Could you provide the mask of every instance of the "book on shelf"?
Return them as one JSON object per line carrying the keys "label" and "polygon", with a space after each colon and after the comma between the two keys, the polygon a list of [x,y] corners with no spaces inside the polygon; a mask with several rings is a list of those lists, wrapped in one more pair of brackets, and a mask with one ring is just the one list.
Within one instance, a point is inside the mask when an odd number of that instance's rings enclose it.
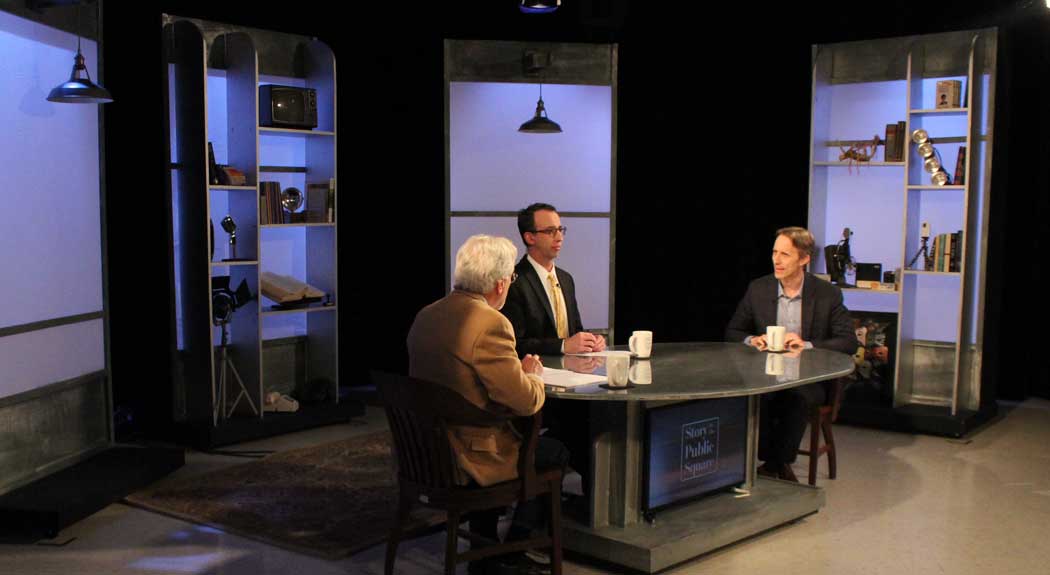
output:
{"label": "book on shelf", "polygon": [[951,234],[946,233],[943,238],[942,245],[944,252],[944,256],[942,260],[942,272],[948,272],[950,269],[950,262],[953,256],[951,249]]}
{"label": "book on shelf", "polygon": [[906,121],[899,121],[897,133],[898,133],[896,156],[898,162],[903,162],[905,159],[905,151],[907,148],[907,143],[910,139],[907,134],[907,126]]}
{"label": "book on shelf", "polygon": [[956,185],[965,185],[966,148],[965,146],[961,146],[958,153],[954,176],[952,183]]}
{"label": "book on shelf", "polygon": [[945,234],[938,234],[936,240],[936,254],[934,271],[938,272],[942,272],[944,268],[945,244]]}
{"label": "book on shelf", "polygon": [[311,299],[319,299],[324,297],[325,292],[317,288],[290,276],[277,274],[267,271],[260,273],[261,291],[265,297],[278,303],[288,303]]}
{"label": "book on shelf", "polygon": [[307,185],[307,220],[312,223],[334,223],[335,203],[335,182],[334,178],[330,178],[327,183],[312,183]]}
{"label": "book on shelf", "polygon": [[964,247],[962,241],[964,231],[960,230],[955,233],[951,234],[951,241],[950,239],[952,257],[949,264],[949,272],[961,272],[961,258]]}
{"label": "book on shelf", "polygon": [[957,80],[942,80],[937,82],[936,87],[936,109],[957,108],[961,107],[961,81]]}
{"label": "book on shelf", "polygon": [[280,186],[279,182],[269,181],[265,181],[259,183],[260,197],[260,223],[266,225],[280,223],[279,214],[274,209],[275,204],[279,202]]}
{"label": "book on shelf", "polygon": [[886,134],[883,140],[882,155],[883,162],[897,162],[897,124],[886,124]]}
{"label": "book on shelf", "polygon": [[884,162],[895,162],[899,161],[897,154],[899,134],[898,133],[898,124],[886,124],[885,129]]}
{"label": "book on shelf", "polygon": [[207,145],[208,151],[208,157],[209,167],[208,171],[209,175],[209,185],[220,185],[219,172],[217,165],[212,142],[209,141]]}
{"label": "book on shelf", "polygon": [[281,201],[282,197],[280,183],[275,181],[260,182],[260,218],[264,224],[284,224],[291,223],[291,215],[283,209]]}

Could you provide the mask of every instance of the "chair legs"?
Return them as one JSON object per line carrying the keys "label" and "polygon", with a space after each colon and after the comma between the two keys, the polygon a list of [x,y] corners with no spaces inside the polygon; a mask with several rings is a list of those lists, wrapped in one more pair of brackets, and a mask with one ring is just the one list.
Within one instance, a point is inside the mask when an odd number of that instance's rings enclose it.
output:
{"label": "chair legs", "polygon": [[385,575],[393,575],[397,549],[402,533],[403,526],[408,520],[413,500],[408,494],[401,492],[399,498],[396,523],[390,534],[387,544],[384,571]]}
{"label": "chair legs", "polygon": [[825,447],[828,456],[829,470],[829,475],[830,479],[835,479],[837,474],[836,448],[832,428],[832,422],[828,419],[824,419],[821,426],[823,433],[826,446]]}
{"label": "chair legs", "polygon": [[[837,475],[837,466],[836,447],[832,427],[831,418],[815,411],[810,415],[809,429],[810,437],[808,450],[799,450],[799,454],[809,456],[809,485],[815,486],[820,456],[826,453],[828,457],[829,479],[835,479]],[[820,442],[821,435],[823,435],[825,445],[821,447]]]}
{"label": "chair legs", "polygon": [[445,560],[445,575],[455,575],[457,561],[458,547],[458,529],[460,521],[460,513],[457,511],[449,511],[447,517]]}
{"label": "chair legs", "polygon": [[809,459],[809,475],[808,484],[812,486],[816,485],[817,472],[820,456],[820,447],[819,445],[820,439],[821,417],[819,412],[814,412],[810,418],[810,444],[808,453]]}
{"label": "chair legs", "polygon": [[552,575],[561,575],[562,571],[562,554],[561,535],[562,531],[561,518],[561,478],[559,477],[557,481],[553,482],[549,496],[550,504],[550,515],[548,523],[550,531],[551,543],[551,567]]}

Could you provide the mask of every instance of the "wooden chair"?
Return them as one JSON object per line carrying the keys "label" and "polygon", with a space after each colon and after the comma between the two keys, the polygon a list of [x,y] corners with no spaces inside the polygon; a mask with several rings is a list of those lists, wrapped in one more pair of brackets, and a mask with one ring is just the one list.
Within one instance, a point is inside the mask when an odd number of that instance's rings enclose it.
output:
{"label": "wooden chair", "polygon": [[[519,455],[517,479],[485,487],[456,485],[457,462],[448,441],[447,430],[449,425],[462,424],[499,426],[509,419],[479,408],[454,391],[441,385],[405,376],[373,372],[372,377],[382,399],[393,437],[398,466],[399,500],[396,525],[391,532],[386,551],[385,574],[392,575],[399,541],[415,537],[426,528],[406,532],[404,526],[414,504],[446,511],[445,574],[453,575],[457,564],[503,554],[537,548],[550,548],[552,574],[560,575],[562,558],[561,539],[561,469],[535,470],[534,459],[541,420],[540,414],[525,418],[514,418],[516,427],[524,437]],[[549,501],[549,533],[525,540],[502,543],[484,538],[459,528],[467,513],[492,509],[532,499],[544,495]],[[471,549],[463,553],[457,551],[458,536],[471,540]]]}
{"label": "wooden chair", "polygon": [[[828,401],[824,404],[811,407],[809,418],[809,430],[810,438],[808,450],[799,449],[798,454],[809,456],[809,485],[816,486],[816,481],[818,464],[821,455],[827,454],[830,479],[835,479],[837,474],[836,451],[832,425],[837,418],[843,393],[844,381],[838,378],[828,386]],[[824,445],[819,444],[821,435],[824,439]]]}

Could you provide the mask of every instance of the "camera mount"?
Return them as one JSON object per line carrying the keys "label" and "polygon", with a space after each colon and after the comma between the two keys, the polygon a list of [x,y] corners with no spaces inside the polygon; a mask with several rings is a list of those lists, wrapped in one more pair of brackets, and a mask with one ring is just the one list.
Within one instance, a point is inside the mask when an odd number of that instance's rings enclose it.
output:
{"label": "camera mount", "polygon": [[[214,276],[212,280],[212,306],[213,324],[221,328],[221,341],[219,347],[219,380],[213,396],[213,424],[217,426],[220,418],[224,420],[230,417],[240,402],[244,398],[252,412],[258,416],[259,412],[230,357],[228,325],[237,309],[254,299],[246,280],[242,280],[236,291],[229,290],[230,276]],[[240,390],[231,406],[227,409],[227,371],[231,373]]]}

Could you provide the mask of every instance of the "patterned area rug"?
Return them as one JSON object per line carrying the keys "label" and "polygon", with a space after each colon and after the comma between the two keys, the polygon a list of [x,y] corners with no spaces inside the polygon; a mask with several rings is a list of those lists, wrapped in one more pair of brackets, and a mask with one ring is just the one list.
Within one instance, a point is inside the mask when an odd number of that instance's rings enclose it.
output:
{"label": "patterned area rug", "polygon": [[[330,559],[344,557],[384,541],[393,524],[397,501],[395,466],[392,454],[392,439],[387,431],[275,454],[262,459],[160,485],[128,496],[125,500],[134,505],[285,548]],[[412,514],[416,522],[436,525],[442,521],[442,515],[418,507]]]}

